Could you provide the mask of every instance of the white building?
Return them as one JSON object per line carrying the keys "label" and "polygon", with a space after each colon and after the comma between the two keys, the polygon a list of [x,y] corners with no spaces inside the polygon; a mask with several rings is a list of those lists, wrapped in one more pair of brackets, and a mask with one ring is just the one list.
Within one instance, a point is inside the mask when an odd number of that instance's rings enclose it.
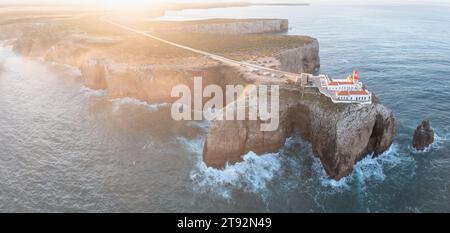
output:
{"label": "white building", "polygon": [[354,71],[352,75],[349,76],[345,79],[335,79],[332,80],[328,78],[321,84],[328,90],[333,91],[354,91],[361,90],[362,88],[362,83],[358,81],[358,75],[357,71]]}
{"label": "white building", "polygon": [[318,89],[326,89],[321,93],[323,93],[331,98],[333,102],[338,103],[371,103],[372,99],[372,94],[368,91],[363,88],[363,84],[358,80],[358,72],[355,70],[352,75],[350,75],[345,79],[331,79],[325,76],[326,77],[321,78],[321,88]]}
{"label": "white building", "polygon": [[344,102],[347,101],[367,102],[371,102],[371,94],[369,91],[365,90],[360,90],[358,91],[336,91],[335,94],[335,100]]}

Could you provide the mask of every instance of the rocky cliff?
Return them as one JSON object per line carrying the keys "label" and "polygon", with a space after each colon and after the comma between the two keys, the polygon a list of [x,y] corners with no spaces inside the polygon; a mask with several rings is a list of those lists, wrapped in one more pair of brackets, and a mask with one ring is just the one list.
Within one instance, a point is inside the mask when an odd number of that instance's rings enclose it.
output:
{"label": "rocky cliff", "polygon": [[201,23],[173,28],[170,30],[176,30],[188,32],[201,33],[224,34],[243,34],[266,33],[270,33],[283,32],[288,30],[288,19],[258,19],[256,20],[250,20],[229,22],[213,23]]}
{"label": "rocky cliff", "polygon": [[297,73],[309,73],[313,74],[317,73],[320,69],[319,42],[314,38],[309,38],[304,41],[299,41],[294,48],[285,49],[281,49],[276,53],[271,56],[261,56],[251,59],[245,61],[252,63],[274,69]]}
{"label": "rocky cliff", "polygon": [[332,178],[337,180],[347,175],[352,171],[354,164],[368,154],[378,155],[388,149],[392,142],[396,132],[396,123],[392,112],[376,101],[369,105],[350,104],[346,105],[341,104],[335,105],[327,97],[321,96],[316,90],[290,90],[282,87],[280,103],[280,125],[276,131],[264,132],[260,130],[260,121],[215,121],[212,126],[205,141],[203,157],[206,164],[215,167],[222,167],[227,163],[233,163],[241,160],[241,155],[251,151],[258,153],[272,152],[279,149],[294,130],[298,130],[304,138],[312,144],[313,153],[319,157],[327,174]]}
{"label": "rocky cliff", "polygon": [[296,48],[285,50],[279,53],[276,57],[280,62],[280,65],[279,69],[286,71],[297,73],[315,73],[319,71],[320,67],[319,44],[316,38],[312,40],[312,41]]}
{"label": "rocky cliff", "polygon": [[[102,35],[90,35],[76,29],[65,30],[62,25],[52,24],[39,26],[21,33],[14,30],[12,26],[8,26],[9,30],[14,31],[10,36],[13,37],[19,35],[13,44],[13,51],[25,56],[43,58],[47,61],[70,65],[80,69],[85,86],[94,89],[105,89],[111,98],[131,97],[148,102],[167,101],[173,100],[170,96],[171,88],[178,84],[192,85],[194,76],[203,76],[204,85],[213,83],[222,85],[255,81],[241,74],[239,70],[229,68],[205,57],[186,57],[174,59],[158,59],[158,64],[140,64],[135,61],[131,62],[118,62],[113,58],[97,52],[107,50],[126,39],[115,36],[106,37]],[[281,65],[279,68],[286,70],[298,70],[311,73],[317,70],[320,65],[318,41],[312,38],[308,40],[300,40],[295,49],[283,50],[275,56]],[[247,33],[238,28],[252,28],[245,23],[250,23],[258,29],[252,32],[265,31],[274,29],[279,30],[287,28],[287,20],[276,19],[272,20],[262,19],[263,20],[237,21],[233,22],[236,33]],[[214,28],[216,24],[206,24],[202,26]]]}
{"label": "rocky cliff", "polygon": [[170,96],[173,87],[182,84],[193,87],[193,78],[200,75],[203,79],[203,85],[214,84],[224,87],[228,84],[237,84],[246,82],[241,73],[237,70],[202,57],[190,57],[174,59],[159,59],[159,64],[149,64],[121,63],[92,52],[91,43],[86,43],[87,39],[94,41],[96,46],[108,46],[112,41],[108,40],[100,42],[94,37],[85,38],[79,35],[68,34],[58,35],[50,35],[38,38],[34,38],[29,35],[25,34],[13,43],[14,51],[25,56],[43,58],[47,61],[70,65],[79,69],[85,86],[92,89],[101,89],[106,90],[111,99],[129,97],[148,102],[171,102],[176,100]]}
{"label": "rocky cliff", "polygon": [[430,123],[428,118],[425,118],[419,126],[417,126],[416,130],[415,130],[412,142],[413,147],[417,150],[423,150],[434,142],[434,130],[431,128]]}
{"label": "rocky cliff", "polygon": [[[172,59],[160,58],[157,63],[139,63],[128,58],[122,61],[114,60],[124,52],[131,52],[135,58],[140,51],[128,43],[125,47],[111,48],[113,44],[120,43],[114,40],[104,40],[98,35],[89,35],[76,31],[68,31],[63,28],[42,28],[39,34],[24,33],[13,43],[15,51],[26,56],[41,57],[49,61],[67,64],[80,68],[85,86],[95,89],[106,89],[110,98],[130,97],[149,102],[169,102],[173,100],[170,96],[172,87],[179,84],[192,85],[194,76],[203,76],[204,85],[215,83],[221,85],[243,83],[257,83],[261,84],[274,83],[281,84],[280,126],[276,131],[266,132],[260,131],[260,121],[214,121],[205,141],[203,157],[208,166],[221,167],[228,162],[233,163],[241,160],[241,155],[249,151],[260,153],[277,150],[283,145],[286,138],[296,129],[312,144],[314,152],[321,160],[326,171],[331,178],[338,179],[350,173],[355,163],[369,153],[380,154],[389,147],[395,134],[395,120],[391,112],[375,100],[372,105],[352,105],[334,104],[328,99],[313,89],[294,89],[279,78],[268,77],[246,71],[242,68],[232,68],[203,57],[197,56]],[[313,73],[320,68],[319,45],[316,39],[311,42],[299,44],[296,48],[285,49],[275,55],[279,63],[278,68],[287,71]],[[150,50],[146,50],[143,57],[147,58],[150,53],[158,50],[175,53],[155,43],[149,45]],[[270,26],[266,28],[278,28]]]}

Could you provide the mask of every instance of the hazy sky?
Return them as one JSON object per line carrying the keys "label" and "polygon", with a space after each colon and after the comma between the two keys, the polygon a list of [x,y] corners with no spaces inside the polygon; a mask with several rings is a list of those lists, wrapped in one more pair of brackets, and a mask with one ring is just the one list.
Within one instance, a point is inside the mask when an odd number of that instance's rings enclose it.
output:
{"label": "hazy sky", "polygon": [[[67,3],[74,4],[101,5],[108,6],[131,5],[146,5],[164,2],[226,2],[226,0],[160,0],[0,0],[0,4],[25,4],[29,3],[34,4],[50,4],[55,3],[60,4]],[[283,0],[279,1],[275,0],[244,0],[246,2],[305,2],[313,4],[374,4],[381,3],[379,4],[394,3],[398,4],[401,3],[422,3],[427,4],[432,3],[436,4],[445,3],[450,3],[450,0]],[[242,1],[242,0],[232,0],[228,2],[233,2]]]}

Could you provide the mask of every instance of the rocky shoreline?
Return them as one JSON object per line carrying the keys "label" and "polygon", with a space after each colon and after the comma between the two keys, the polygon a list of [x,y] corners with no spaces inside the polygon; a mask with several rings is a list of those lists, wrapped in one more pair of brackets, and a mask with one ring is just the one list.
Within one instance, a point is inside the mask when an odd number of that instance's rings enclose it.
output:
{"label": "rocky shoreline", "polygon": [[[370,154],[378,155],[387,150],[392,143],[396,132],[396,123],[393,113],[376,100],[371,105],[343,104],[334,104],[314,89],[299,89],[279,79],[249,72],[242,68],[230,67],[204,57],[192,55],[181,58],[161,59],[156,63],[120,62],[93,52],[92,47],[100,48],[105,50],[127,38],[92,35],[77,31],[60,30],[55,24],[57,33],[40,33],[38,38],[32,33],[22,33],[15,31],[10,34],[19,38],[12,43],[14,51],[24,56],[41,57],[48,61],[71,65],[80,69],[85,86],[94,89],[105,89],[110,98],[130,97],[151,103],[160,102],[173,102],[174,100],[170,95],[172,87],[179,84],[193,85],[193,76],[202,76],[204,84],[217,84],[221,86],[228,84],[280,84],[280,127],[274,132],[261,132],[259,126],[261,122],[255,121],[214,121],[205,141],[203,156],[205,163],[209,166],[221,168],[226,164],[240,161],[243,154],[252,151],[259,154],[278,150],[296,129],[308,141],[312,144],[313,151],[320,159],[328,175],[337,180],[349,174],[356,162]],[[291,72],[316,73],[320,68],[319,43],[315,38],[294,48],[281,50],[271,56],[276,62],[275,68]],[[287,28],[282,20],[280,28]],[[233,28],[232,32],[241,33]],[[235,28],[242,27],[237,24]]]}
{"label": "rocky shoreline", "polygon": [[378,155],[390,148],[396,133],[396,122],[392,112],[377,101],[370,105],[348,104],[340,104],[336,106],[327,98],[323,96],[314,89],[301,91],[285,87],[281,89],[280,116],[280,127],[274,132],[263,132],[259,130],[261,122],[253,121],[215,121],[212,126],[205,141],[203,156],[204,160],[207,165],[220,168],[226,164],[240,161],[242,155],[250,151],[260,154],[270,152],[274,152],[284,145],[286,139],[297,129],[303,138],[312,144],[313,153],[319,157],[325,170],[330,177],[337,180],[351,173],[354,165],[360,160],[369,154]]}

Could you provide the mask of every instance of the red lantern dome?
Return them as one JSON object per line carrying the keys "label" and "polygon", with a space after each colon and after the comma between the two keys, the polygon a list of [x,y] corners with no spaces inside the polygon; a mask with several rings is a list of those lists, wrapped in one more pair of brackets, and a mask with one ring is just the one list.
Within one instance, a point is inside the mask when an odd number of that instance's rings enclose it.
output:
{"label": "red lantern dome", "polygon": [[353,78],[355,82],[358,81],[358,72],[359,71],[355,70],[353,72]]}

